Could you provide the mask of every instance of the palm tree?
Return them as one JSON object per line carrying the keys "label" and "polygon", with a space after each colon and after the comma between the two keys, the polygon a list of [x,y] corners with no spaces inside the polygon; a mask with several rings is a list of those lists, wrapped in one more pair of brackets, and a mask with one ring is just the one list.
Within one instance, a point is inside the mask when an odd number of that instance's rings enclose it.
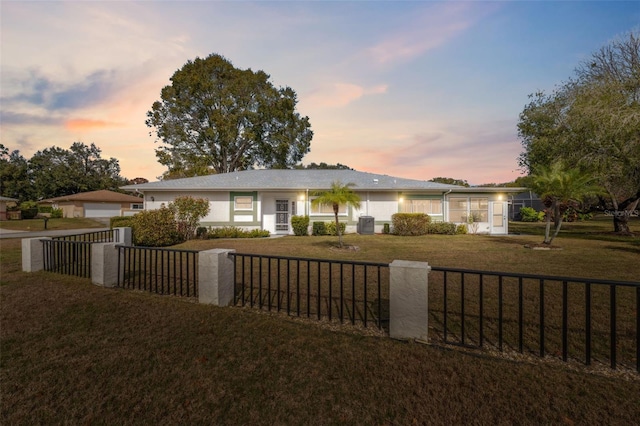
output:
{"label": "palm tree", "polygon": [[[538,172],[532,175],[532,188],[539,196],[546,206],[546,223],[544,244],[550,245],[560,231],[564,214],[569,207],[575,207],[587,195],[600,192],[601,188],[594,184],[594,178],[575,168],[566,170],[562,162],[558,161],[547,167],[541,167]],[[554,221],[555,231],[550,235],[552,217]]]}
{"label": "palm tree", "polygon": [[312,206],[323,205],[332,206],[335,218],[336,229],[339,239],[339,246],[343,247],[342,235],[339,222],[338,215],[340,205],[352,206],[356,208],[360,208],[360,197],[350,188],[356,184],[348,183],[343,185],[340,180],[332,182],[331,189],[324,191],[317,191],[312,195],[317,196],[312,202]]}

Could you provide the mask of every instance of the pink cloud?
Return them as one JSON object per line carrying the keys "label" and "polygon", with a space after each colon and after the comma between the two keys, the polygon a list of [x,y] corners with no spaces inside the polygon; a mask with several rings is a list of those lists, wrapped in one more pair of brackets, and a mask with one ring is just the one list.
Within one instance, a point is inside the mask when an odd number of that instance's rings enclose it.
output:
{"label": "pink cloud", "polygon": [[387,93],[388,86],[383,84],[367,88],[359,85],[348,83],[334,83],[314,90],[306,97],[305,101],[313,106],[329,108],[338,108],[346,106],[356,100],[368,95],[375,95]]}
{"label": "pink cloud", "polygon": [[494,7],[485,3],[480,6],[471,2],[448,2],[444,3],[433,4],[428,8],[412,22],[397,32],[388,36],[368,50],[369,55],[379,64],[384,64],[392,62],[410,60],[430,50],[440,47],[470,27]]}

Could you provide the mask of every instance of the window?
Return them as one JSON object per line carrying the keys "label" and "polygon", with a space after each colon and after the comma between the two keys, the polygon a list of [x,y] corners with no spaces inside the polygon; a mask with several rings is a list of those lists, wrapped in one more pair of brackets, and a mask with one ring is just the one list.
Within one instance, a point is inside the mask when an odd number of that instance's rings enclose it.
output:
{"label": "window", "polygon": [[442,215],[442,200],[438,199],[410,199],[402,201],[401,209],[403,213],[423,213],[433,215]]}
{"label": "window", "polygon": [[131,207],[129,207],[133,210],[144,210],[144,205],[142,204],[131,204]]}
{"label": "window", "polygon": [[234,209],[237,210],[242,210],[249,211],[253,210],[253,197],[251,196],[235,196],[234,199]]}
{"label": "window", "polygon": [[466,223],[471,216],[474,222],[488,222],[488,198],[484,197],[449,197],[449,222]]}
{"label": "window", "polygon": [[[314,205],[312,202],[311,207],[310,215],[334,215],[333,206],[331,205],[323,205],[325,204]],[[347,204],[340,204],[338,214],[341,215],[347,215]]]}

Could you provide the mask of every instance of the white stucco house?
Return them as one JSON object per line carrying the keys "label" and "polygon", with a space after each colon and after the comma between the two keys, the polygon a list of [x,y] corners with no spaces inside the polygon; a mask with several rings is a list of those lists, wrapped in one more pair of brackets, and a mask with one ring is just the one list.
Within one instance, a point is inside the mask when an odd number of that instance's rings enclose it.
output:
{"label": "white stucco house", "polygon": [[334,181],[355,184],[352,188],[361,198],[360,209],[342,206],[338,217],[347,224],[347,232],[356,232],[359,219],[363,216],[373,217],[376,232],[381,232],[385,223],[391,223],[392,215],[399,212],[417,212],[429,214],[433,221],[464,223],[471,214],[480,219],[477,233],[497,234],[508,234],[508,194],[522,192],[522,188],[472,188],[349,170],[252,170],[123,186],[124,190],[143,194],[145,210],[154,210],[171,202],[178,196],[188,195],[208,199],[210,204],[210,214],[201,220],[201,226],[213,227],[236,226],[248,229],[264,229],[273,234],[292,234],[291,215],[310,215],[310,222],[334,220],[332,207],[311,205],[315,192],[328,189]]}

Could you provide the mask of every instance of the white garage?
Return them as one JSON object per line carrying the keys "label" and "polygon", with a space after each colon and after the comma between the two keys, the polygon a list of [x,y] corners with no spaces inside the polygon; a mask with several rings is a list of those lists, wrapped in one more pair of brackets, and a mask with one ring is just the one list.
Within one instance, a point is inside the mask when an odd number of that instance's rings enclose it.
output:
{"label": "white garage", "polygon": [[84,216],[88,218],[100,218],[117,216],[121,215],[121,203],[86,203],[85,201],[84,206],[85,214]]}

